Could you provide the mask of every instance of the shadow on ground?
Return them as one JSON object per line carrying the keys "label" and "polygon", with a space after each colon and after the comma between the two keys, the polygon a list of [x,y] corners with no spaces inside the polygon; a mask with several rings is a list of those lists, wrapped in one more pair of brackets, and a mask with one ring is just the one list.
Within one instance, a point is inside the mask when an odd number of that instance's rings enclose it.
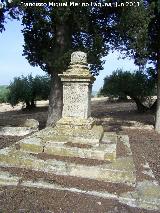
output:
{"label": "shadow on ground", "polygon": [[105,131],[120,131],[122,130],[121,126],[128,126],[128,127],[137,125],[141,126],[146,125],[154,125],[154,114],[150,113],[141,113],[137,112],[135,103],[131,102],[117,102],[111,103],[107,101],[96,101],[92,102],[92,116],[96,118],[97,120],[97,124],[101,124],[105,127]]}

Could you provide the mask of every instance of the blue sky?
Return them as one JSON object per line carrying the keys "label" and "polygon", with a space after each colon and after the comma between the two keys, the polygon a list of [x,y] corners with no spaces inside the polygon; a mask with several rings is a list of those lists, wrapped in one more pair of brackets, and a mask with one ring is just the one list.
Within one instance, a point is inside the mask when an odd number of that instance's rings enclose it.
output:
{"label": "blue sky", "polygon": [[[14,77],[22,75],[27,75],[31,73],[34,76],[38,74],[40,75],[44,75],[46,73],[37,67],[32,67],[25,58],[26,57],[22,56],[23,49],[22,45],[24,44],[23,36],[21,32],[22,27],[20,22],[16,21],[8,21],[5,26],[6,30],[1,34],[0,35],[0,85],[7,85],[12,81]],[[97,91],[101,88],[103,84],[103,80],[105,76],[110,74],[115,70],[118,68],[122,68],[125,70],[129,70],[133,71],[137,68],[134,64],[133,60],[125,59],[119,59],[118,61],[118,57],[120,56],[118,52],[113,52],[115,53],[110,53],[105,59],[106,61],[104,65],[104,70],[100,72],[99,76],[97,77],[95,82],[93,86],[93,91]]]}

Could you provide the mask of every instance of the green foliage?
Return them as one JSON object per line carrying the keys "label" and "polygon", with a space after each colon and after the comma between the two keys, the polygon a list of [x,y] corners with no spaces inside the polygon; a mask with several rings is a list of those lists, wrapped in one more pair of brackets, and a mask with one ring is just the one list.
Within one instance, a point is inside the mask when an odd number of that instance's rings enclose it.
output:
{"label": "green foliage", "polygon": [[115,37],[117,46],[119,50],[125,51],[126,55],[126,56],[130,56],[134,58],[135,59],[135,63],[139,65],[143,65],[147,62],[148,50],[147,48],[148,44],[148,28],[150,20],[150,19],[152,15],[151,9],[147,7],[147,9],[143,3],[141,3],[139,7],[125,7],[123,13],[120,15],[119,20],[116,24],[116,31],[117,33]]}
{"label": "green foliage", "polygon": [[50,89],[50,78],[47,76],[37,76],[33,79],[32,80],[32,94],[33,92],[35,97],[36,95],[36,100],[47,100],[49,95]]}
{"label": "green foliage", "polygon": [[142,71],[135,71],[132,73],[128,71],[124,71],[121,69],[114,71],[112,75],[108,76],[104,79],[104,83],[103,87],[100,92],[100,94],[118,98],[120,97],[124,97],[129,96],[134,100],[138,100],[142,102],[146,100],[147,97],[154,95],[155,89],[155,78],[153,75],[154,73],[152,68],[148,68],[144,74]]}
{"label": "green foliage", "polygon": [[[65,70],[68,65],[70,61],[70,56],[72,52],[78,50],[86,52],[88,56],[88,61],[90,65],[91,72],[96,76],[102,68],[103,60],[102,58],[108,54],[108,42],[112,32],[111,32],[110,28],[111,18],[113,14],[113,10],[107,10],[107,8],[103,8],[94,6],[90,7],[80,7],[82,6],[74,7],[47,7],[26,7],[22,20],[24,28],[22,31],[23,33],[25,42],[23,55],[24,55],[32,66],[40,66],[42,70],[52,74],[54,72],[59,73]],[[76,3],[80,3],[83,1],[77,0]],[[98,0],[94,2],[99,2]]]}
{"label": "green foliage", "polygon": [[124,7],[123,13],[117,14],[117,20],[114,29],[114,34],[112,42],[114,48],[121,50],[127,57],[129,56],[134,59],[136,64],[143,67],[147,62],[151,62],[151,63],[155,64],[155,68],[157,68],[157,62],[159,57],[160,41],[160,5],[159,0],[146,0],[144,1],[139,1],[141,6],[137,7]]}
{"label": "green foliage", "polygon": [[8,90],[7,86],[0,86],[0,103],[6,103],[7,102]]}
{"label": "green foliage", "polygon": [[[109,51],[111,39],[115,35],[112,28],[117,20],[117,15],[121,14],[120,10],[123,15],[123,7],[99,7],[95,5],[101,2],[99,0],[95,0],[93,5],[91,7],[87,6],[69,6],[71,1],[67,1],[68,5],[67,7],[62,7],[44,6],[36,7],[24,6],[27,1],[13,0],[11,4],[7,3],[5,9],[5,17],[16,19],[22,18],[22,23],[24,27],[22,31],[25,41],[23,54],[32,66],[39,66],[43,70],[49,73],[59,73],[65,70],[68,65],[70,60],[70,56],[73,51],[81,50],[87,53],[91,71],[94,75],[98,75],[99,71],[103,69],[103,64],[104,62],[103,57],[107,55]],[[3,27],[4,17],[4,11],[2,11],[2,21],[0,21]],[[84,1],[76,0],[75,3],[81,4]],[[110,2],[107,0],[103,0],[101,3]],[[67,2],[64,0],[59,3]]]}
{"label": "green foliage", "polygon": [[35,101],[38,100],[47,100],[49,95],[50,87],[50,78],[47,76],[37,76],[34,78],[33,79],[32,75],[29,75],[26,77],[23,76],[14,78],[14,80],[9,86],[8,102],[13,106],[21,102],[25,103],[27,108],[31,108],[35,106]]}

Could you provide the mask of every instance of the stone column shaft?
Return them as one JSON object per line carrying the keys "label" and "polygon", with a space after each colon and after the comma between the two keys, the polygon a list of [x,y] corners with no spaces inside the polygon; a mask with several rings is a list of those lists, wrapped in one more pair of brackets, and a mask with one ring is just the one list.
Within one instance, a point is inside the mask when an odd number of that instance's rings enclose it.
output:
{"label": "stone column shaft", "polygon": [[65,121],[65,125],[67,122],[67,118],[70,124],[80,125],[84,126],[86,122],[88,126],[92,119],[91,116],[91,98],[92,84],[95,79],[90,73],[87,64],[86,54],[82,52],[74,52],[71,56],[71,62],[69,67],[67,71],[62,74],[58,75],[61,77],[61,81],[63,82],[63,105],[62,118],[59,123]]}

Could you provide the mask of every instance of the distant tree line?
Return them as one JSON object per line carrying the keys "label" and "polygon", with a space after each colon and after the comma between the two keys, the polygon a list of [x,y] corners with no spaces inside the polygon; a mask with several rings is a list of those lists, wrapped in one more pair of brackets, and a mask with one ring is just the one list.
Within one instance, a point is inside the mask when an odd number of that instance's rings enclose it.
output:
{"label": "distant tree line", "polygon": [[[14,79],[6,89],[5,87],[5,92],[2,91],[4,90],[0,90],[0,102],[7,102],[14,106],[20,102],[24,103],[27,109],[31,109],[35,107],[36,107],[36,101],[39,100],[46,100],[49,98],[50,86],[50,77],[48,76],[40,76],[32,77],[32,75],[24,76],[23,75],[20,77],[15,77]],[[2,95],[2,99],[1,97]]]}
{"label": "distant tree line", "polygon": [[8,90],[7,86],[3,85],[1,85],[0,88],[0,103],[6,103],[7,102],[7,98]]}

